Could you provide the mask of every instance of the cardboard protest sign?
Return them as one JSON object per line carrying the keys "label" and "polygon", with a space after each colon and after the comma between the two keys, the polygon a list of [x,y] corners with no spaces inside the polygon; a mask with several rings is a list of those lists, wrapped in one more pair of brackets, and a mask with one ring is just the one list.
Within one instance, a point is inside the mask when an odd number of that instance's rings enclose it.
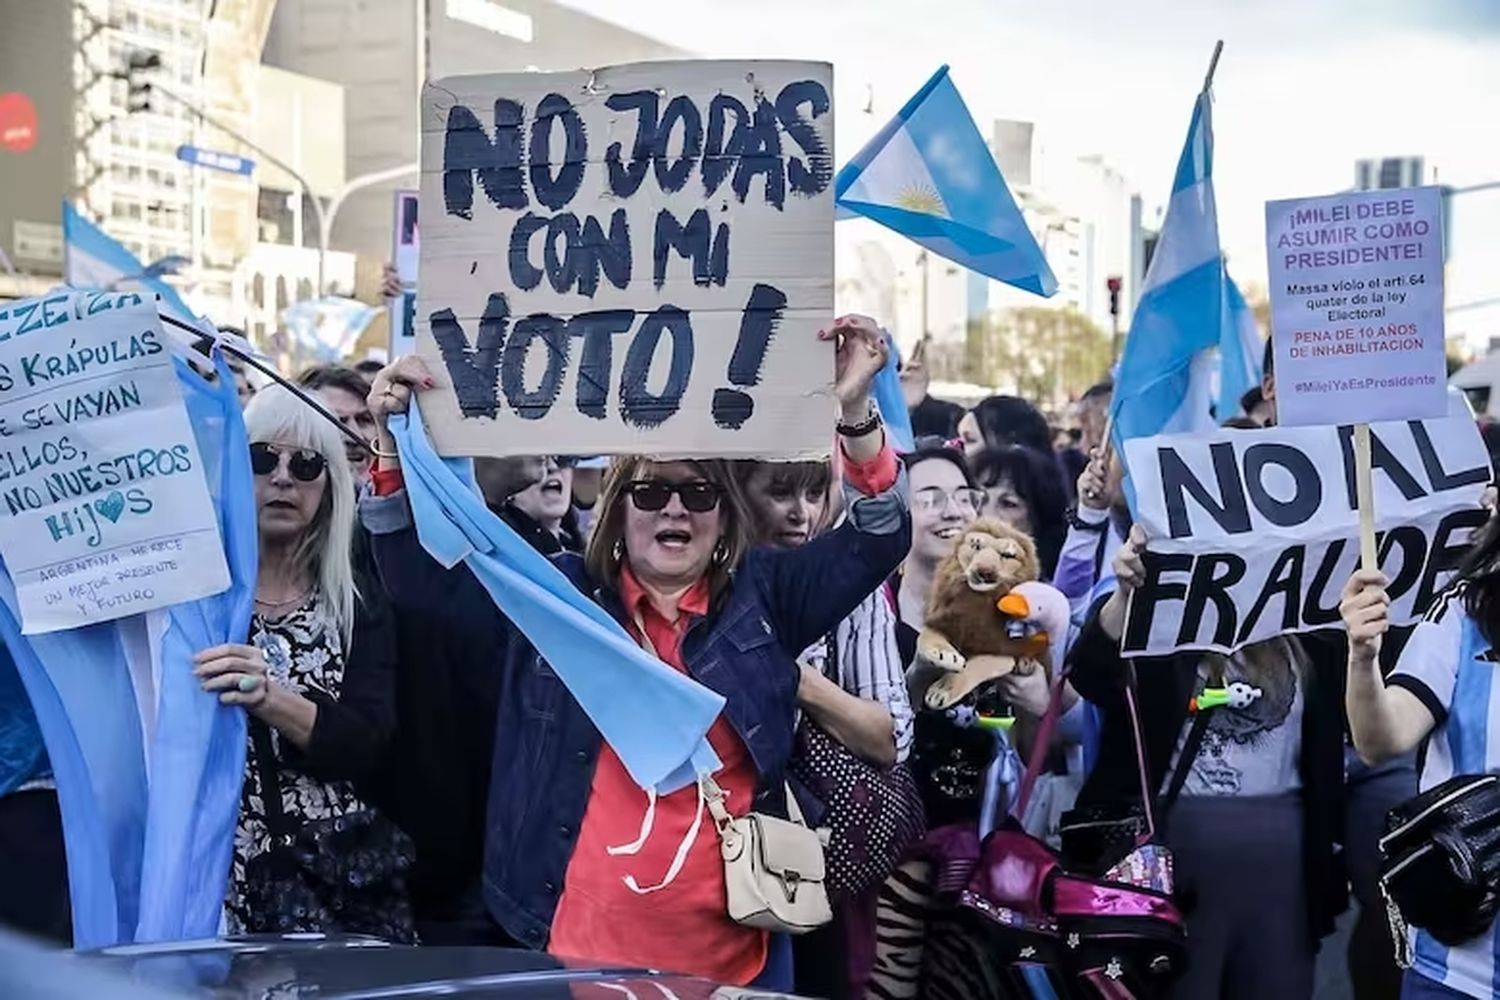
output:
{"label": "cardboard protest sign", "polygon": [[169,346],[153,303],[134,293],[64,293],[0,306],[0,553],[15,584],[24,633],[41,633],[114,619],[218,593],[230,585],[229,573],[198,447],[184,406]]}
{"label": "cardboard protest sign", "polygon": [[[1127,441],[1123,447],[1135,495],[1137,520],[1150,535],[1146,584],[1133,594],[1122,646],[1124,656],[1163,655],[1186,649],[1229,651],[1279,634],[1341,626],[1338,608],[1341,591],[1359,561],[1353,428],[1347,425],[1158,436]],[[1489,457],[1466,405],[1459,398],[1452,416],[1436,420],[1376,424],[1370,427],[1376,501],[1378,563],[1391,581],[1392,620],[1398,624],[1416,621],[1450,577],[1473,531],[1487,520],[1478,502],[1490,475]]]}
{"label": "cardboard protest sign", "polygon": [[833,314],[832,70],[819,62],[648,62],[575,73],[526,73],[450,78],[425,86],[422,111],[421,256],[416,312],[417,346],[440,385],[420,397],[424,418],[440,453],[497,455],[533,453],[796,457],[827,455],[831,441],[833,349],[815,335]]}
{"label": "cardboard protest sign", "polygon": [[1363,192],[1272,202],[1266,205],[1269,270],[1277,384],[1278,423],[1285,426],[1437,418],[1446,412],[1441,195],[1437,187]]}
{"label": "cardboard protest sign", "polygon": [[418,192],[409,190],[395,191],[392,263],[401,285],[401,292],[389,305],[390,344],[389,355],[391,359],[412,353],[415,349],[415,303],[419,269]]}

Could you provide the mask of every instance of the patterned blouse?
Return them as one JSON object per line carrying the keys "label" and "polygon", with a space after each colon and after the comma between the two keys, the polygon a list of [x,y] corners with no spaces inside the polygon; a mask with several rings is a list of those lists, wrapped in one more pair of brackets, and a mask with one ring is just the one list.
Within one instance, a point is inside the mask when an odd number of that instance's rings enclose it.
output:
{"label": "patterned blouse", "polygon": [[[279,619],[268,619],[257,613],[252,618],[249,641],[264,652],[273,681],[301,694],[337,701],[344,681],[345,655],[341,633],[319,603],[316,589],[300,607]],[[226,905],[229,933],[253,933],[271,930],[249,925],[250,916],[243,904],[248,862],[271,847],[265,816],[257,753],[252,739],[249,746]],[[320,782],[298,771],[286,759],[296,755],[290,745],[284,749],[281,735],[273,728],[270,732],[272,744],[281,760],[278,766],[283,809],[289,820],[298,823],[345,815],[368,808],[357,798],[350,781]]]}
{"label": "patterned blouse", "polygon": [[[882,587],[870,595],[839,624],[831,636],[813,645],[802,657],[811,666],[835,680],[847,693],[883,704],[891,713],[897,761],[905,761],[911,750],[914,726],[913,710],[908,697],[903,664],[896,637],[896,617]],[[837,671],[828,670],[829,638],[838,657]]]}

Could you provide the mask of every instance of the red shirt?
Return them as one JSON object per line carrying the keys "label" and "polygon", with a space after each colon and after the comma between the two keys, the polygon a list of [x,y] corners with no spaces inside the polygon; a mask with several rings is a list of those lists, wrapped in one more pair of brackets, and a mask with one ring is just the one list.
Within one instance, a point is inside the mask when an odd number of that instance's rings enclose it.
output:
{"label": "red shirt", "polygon": [[[697,833],[682,869],[669,886],[642,896],[623,882],[630,875],[641,889],[661,884],[699,809],[696,786],[658,797],[652,830],[638,854],[610,856],[607,849],[636,842],[648,803],[647,795],[633,780],[608,744],[601,747],[586,809],[552,925],[548,949],[551,954],[693,974],[731,985],[746,985],[763,970],[768,952],[768,934],[735,924],[728,917],[723,865],[714,821],[704,808]],[[707,613],[710,593],[702,580],[681,597],[677,622],[669,622],[656,608],[628,568],[621,571],[620,590],[627,613],[641,621],[660,658],[675,669],[686,672],[681,651],[682,638],[691,621]],[[727,809],[736,816],[749,812],[757,775],[746,747],[721,713],[707,735],[723,766],[714,779],[727,792]]]}

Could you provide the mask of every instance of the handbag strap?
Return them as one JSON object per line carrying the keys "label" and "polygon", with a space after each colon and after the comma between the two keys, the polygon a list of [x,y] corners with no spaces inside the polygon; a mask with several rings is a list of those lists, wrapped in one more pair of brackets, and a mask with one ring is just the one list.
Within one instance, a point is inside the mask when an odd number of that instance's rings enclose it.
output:
{"label": "handbag strap", "polygon": [[1018,818],[1024,815],[1047,755],[1047,751],[1058,719],[1062,695],[1068,672],[1064,670],[1059,673],[1052,685],[1048,705],[1041,718],[1022,781],[1011,812]]}
{"label": "handbag strap", "polygon": [[1179,797],[1200,751],[1204,740],[1213,708],[1205,708],[1196,711],[1189,731],[1167,789],[1161,799],[1157,810],[1164,828],[1168,820],[1168,816]]}
{"label": "handbag strap", "polygon": [[259,719],[250,716],[247,721],[256,758],[256,764],[266,827],[274,842],[289,844],[295,838],[296,826],[286,814],[283,807],[280,777],[273,743],[268,725]]}

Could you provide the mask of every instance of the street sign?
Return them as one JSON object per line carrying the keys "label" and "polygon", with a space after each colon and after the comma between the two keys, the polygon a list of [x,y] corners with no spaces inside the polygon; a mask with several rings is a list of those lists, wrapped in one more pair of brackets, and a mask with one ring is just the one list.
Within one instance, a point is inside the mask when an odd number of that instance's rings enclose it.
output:
{"label": "street sign", "polygon": [[178,159],[189,164],[247,176],[252,175],[255,165],[253,160],[233,154],[204,149],[189,145],[180,145],[176,154]]}

